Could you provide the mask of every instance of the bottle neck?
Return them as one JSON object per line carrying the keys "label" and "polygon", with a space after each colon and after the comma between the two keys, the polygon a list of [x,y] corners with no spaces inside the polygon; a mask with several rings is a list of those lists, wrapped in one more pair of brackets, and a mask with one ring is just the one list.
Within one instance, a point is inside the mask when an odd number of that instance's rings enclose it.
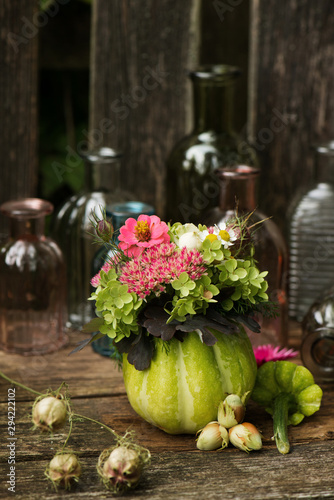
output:
{"label": "bottle neck", "polygon": [[85,168],[85,189],[87,192],[106,191],[116,191],[120,189],[120,162],[104,163],[95,163],[87,162]]}
{"label": "bottle neck", "polygon": [[233,123],[232,125],[233,109],[234,85],[230,83],[228,85],[218,84],[211,81],[193,81],[193,98],[194,120],[194,132],[199,133],[206,131],[213,131],[217,133],[225,133],[229,134],[233,133]]}
{"label": "bottle neck", "polygon": [[239,214],[251,212],[257,208],[257,201],[258,179],[259,172],[258,169],[246,166],[239,166],[234,168],[221,170],[217,174],[219,178],[220,189],[219,202],[219,206],[222,211],[226,212],[230,210],[237,210]]}
{"label": "bottle neck", "polygon": [[10,234],[11,239],[27,239],[31,240],[38,239],[44,236],[45,222],[44,216],[39,218],[25,219],[20,219],[13,217],[10,218],[9,226]]}
{"label": "bottle neck", "polygon": [[315,163],[316,167],[316,181],[319,183],[327,183],[334,184],[334,154],[326,154],[318,153],[316,155],[316,159]]}
{"label": "bottle neck", "polygon": [[38,239],[44,235],[45,221],[45,217],[53,212],[53,205],[48,201],[36,198],[24,198],[26,199],[14,200],[3,203],[0,207],[0,212],[9,218],[9,225],[10,237],[16,239]]}

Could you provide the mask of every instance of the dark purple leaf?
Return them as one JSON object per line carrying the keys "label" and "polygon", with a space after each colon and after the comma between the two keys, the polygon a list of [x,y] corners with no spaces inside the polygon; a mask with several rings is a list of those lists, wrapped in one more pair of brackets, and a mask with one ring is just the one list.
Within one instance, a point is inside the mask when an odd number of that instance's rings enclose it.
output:
{"label": "dark purple leaf", "polygon": [[144,370],[149,367],[152,358],[154,353],[154,343],[151,338],[143,333],[139,334],[131,334],[130,337],[125,337],[120,341],[114,344],[117,349],[121,354],[126,353],[128,354],[127,358],[129,363],[133,365],[136,369],[140,371]]}
{"label": "dark purple leaf", "polygon": [[78,352],[88,345],[94,341],[99,339],[103,337],[105,335],[97,331],[97,333],[93,335],[89,338],[79,342],[78,344],[77,342],[77,347],[68,354],[69,355]]}
{"label": "dark purple leaf", "polygon": [[261,327],[257,321],[252,317],[248,315],[240,315],[235,317],[235,320],[242,323],[248,328],[252,331],[256,333],[260,333],[261,329]]}
{"label": "dark purple leaf", "polygon": [[131,348],[128,354],[127,359],[129,363],[134,365],[137,370],[142,371],[149,367],[154,353],[154,345],[149,336],[144,334],[140,334],[135,344]]}

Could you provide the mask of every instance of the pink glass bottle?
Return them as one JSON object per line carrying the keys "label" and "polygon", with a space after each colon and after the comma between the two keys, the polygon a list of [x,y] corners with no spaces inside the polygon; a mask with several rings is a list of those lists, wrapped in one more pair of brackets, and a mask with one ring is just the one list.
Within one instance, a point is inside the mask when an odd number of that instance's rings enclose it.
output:
{"label": "pink glass bottle", "polygon": [[32,355],[43,354],[57,350],[66,343],[67,337],[65,333],[66,313],[66,273],[62,254],[58,246],[52,239],[45,237],[44,232],[45,216],[53,212],[53,204],[37,198],[26,198],[21,200],[9,201],[1,205],[0,211],[9,218],[10,235],[8,241],[0,248],[0,349],[10,352],[26,355]]}
{"label": "pink glass bottle", "polygon": [[201,215],[201,222],[209,226],[225,222],[235,217],[237,211],[237,215],[251,214],[249,225],[251,226],[261,221],[261,223],[254,226],[252,232],[255,244],[255,257],[260,271],[268,270],[268,290],[269,300],[275,304],[279,313],[277,317],[269,317],[260,315],[256,318],[261,325],[261,334],[248,332],[254,346],[269,344],[282,346],[287,344],[288,336],[288,324],[286,282],[287,276],[288,254],[286,244],[277,225],[266,215],[257,209],[257,190],[260,170],[255,167],[240,166],[222,168],[217,171],[220,187],[219,206]]}

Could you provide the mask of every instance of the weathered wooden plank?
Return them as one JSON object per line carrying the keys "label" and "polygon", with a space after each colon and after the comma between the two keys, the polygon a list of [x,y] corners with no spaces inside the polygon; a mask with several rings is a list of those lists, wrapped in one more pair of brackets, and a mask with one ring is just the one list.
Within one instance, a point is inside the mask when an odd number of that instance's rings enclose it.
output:
{"label": "weathered wooden plank", "polygon": [[[62,382],[66,382],[70,389],[71,397],[104,395],[125,393],[122,375],[115,362],[94,352],[90,345],[76,353],[69,355],[78,342],[86,338],[88,334],[72,333],[69,337],[69,345],[57,352],[42,356],[30,356],[26,357],[7,353],[0,351],[0,369],[5,375],[38,391],[43,392],[49,388],[56,390]],[[7,391],[8,383],[0,379],[0,401],[4,401]],[[18,397],[27,400],[35,399],[23,390]]]}
{"label": "weathered wooden plank", "polygon": [[[196,451],[195,437],[187,435],[177,436],[169,435],[146,422],[133,411],[125,395],[110,394],[110,397],[99,397],[79,399],[72,399],[71,405],[73,412],[99,421],[113,429],[120,435],[131,429],[135,432],[139,443],[150,449],[151,453],[159,453],[163,451],[186,452]],[[334,435],[332,424],[332,417],[334,413],[334,390],[333,385],[324,386],[324,393],[322,405],[319,411],[311,417],[305,419],[299,426],[289,426],[289,438],[292,452],[302,443],[312,443],[320,441],[334,441]],[[45,444],[53,442],[55,446],[65,441],[68,428],[56,433],[52,438],[46,437],[39,438],[39,432],[31,432],[31,407],[32,403],[20,402],[22,389],[18,388],[17,393],[16,414],[15,418],[17,445],[23,457],[27,456],[40,458],[50,453],[50,447]],[[87,421],[75,423],[70,444],[75,443],[77,451],[81,453],[88,452],[96,455],[98,450],[105,447],[112,441],[108,432]],[[250,422],[257,426],[262,433],[264,449],[276,449],[275,443],[271,440],[273,433],[272,418],[260,407],[250,400],[248,405],[245,420]],[[4,436],[6,434],[7,423],[6,419],[7,409],[6,403],[2,403],[0,407],[2,417],[0,423]],[[225,451],[229,453],[233,452],[233,446]],[[0,450],[0,458],[4,454],[6,450]],[[34,447],[30,449],[33,441]]]}
{"label": "weathered wooden plank", "polygon": [[[0,37],[1,48],[0,53],[0,113],[1,119],[0,140],[1,162],[0,202],[24,196],[30,196],[36,193],[37,185],[37,76],[38,38],[39,27],[44,21],[37,15],[38,0],[1,0],[0,5],[0,20],[1,24]],[[7,222],[4,217],[0,215],[0,237],[7,233]]]}
{"label": "weathered wooden plank", "polygon": [[265,213],[274,216],[276,222],[285,230],[287,207],[299,187],[307,186],[312,176],[313,156],[310,146],[315,142],[332,139],[334,135],[334,41],[333,33],[334,13],[334,3],[330,0],[320,0],[316,2],[301,0],[283,0],[278,3],[273,0],[252,0],[252,11],[250,69],[250,102],[249,113],[251,137],[259,154],[262,167],[262,181],[260,203]]}
{"label": "weathered wooden plank", "polygon": [[[198,498],[203,499],[253,499],[257,500],[306,499],[333,498],[334,490],[334,478],[331,473],[334,454],[334,444],[320,442],[310,447],[305,444],[298,446],[293,454],[286,456],[277,456],[274,450],[265,450],[249,455],[235,450],[231,453],[204,452],[192,453],[162,453],[153,456],[151,464],[144,472],[141,481],[135,490],[124,495],[128,499],[149,499],[158,500],[167,498],[173,500]],[[96,472],[96,457],[86,456],[81,457],[83,473],[79,484],[69,493],[55,493],[51,484],[45,481],[43,474],[49,460],[20,461],[16,467],[16,498],[28,500],[37,498],[56,499],[64,496],[69,499],[80,498],[110,498],[110,493],[103,489]],[[5,487],[4,481],[1,486],[4,493]]]}
{"label": "weathered wooden plank", "polygon": [[[279,454],[272,439],[272,419],[264,410],[251,401],[247,407],[246,419],[254,424],[263,432],[263,447],[261,451],[246,454],[232,447],[220,452],[200,452],[196,447],[194,436],[171,436],[143,421],[131,408],[125,394],[121,375],[116,369],[109,373],[110,360],[97,355],[88,348],[70,358],[65,357],[77,340],[75,335],[71,340],[71,345],[57,353],[45,356],[43,369],[36,372],[23,371],[22,381],[41,390],[49,386],[54,388],[63,380],[70,381],[69,389],[72,394],[72,408],[75,413],[87,416],[112,427],[120,436],[128,429],[134,430],[139,443],[151,450],[152,462],[137,489],[126,495],[126,498],[179,499],[183,498],[234,499],[269,499],[334,498],[334,476],[330,473],[334,457],[332,418],[334,411],[334,384],[322,384],[324,395],[321,410],[298,426],[289,428],[291,453],[285,457]],[[102,450],[112,443],[109,432],[88,421],[76,422],[68,445],[79,453],[84,471],[82,479],[72,493],[54,492],[51,485],[44,478],[44,470],[49,460],[66,439],[67,427],[51,436],[44,436],[31,429],[30,413],[33,396],[18,388],[16,394],[15,437],[16,471],[16,496],[21,499],[48,498],[106,498],[111,496],[101,486],[95,470],[97,458]],[[10,442],[7,430],[7,406],[6,399],[9,382],[0,379],[0,434],[3,438],[2,443]],[[6,373],[12,377],[19,373],[19,364],[33,363],[33,359],[0,353],[0,367]],[[8,474],[8,449],[3,445],[0,450],[2,477]],[[0,487],[0,498],[9,498],[4,480]],[[109,389],[105,392],[104,387],[106,382]],[[294,336],[300,332],[296,328]]]}
{"label": "weathered wooden plank", "polygon": [[147,0],[140,2],[125,0],[121,2],[107,2],[95,0],[93,7],[91,71],[90,128],[92,145],[96,146],[107,145],[121,149],[124,153],[123,183],[139,199],[153,204],[158,214],[162,215],[164,210],[165,160],[173,145],[185,132],[189,117],[190,105],[187,72],[197,61],[199,0],[180,2],[176,0]]}

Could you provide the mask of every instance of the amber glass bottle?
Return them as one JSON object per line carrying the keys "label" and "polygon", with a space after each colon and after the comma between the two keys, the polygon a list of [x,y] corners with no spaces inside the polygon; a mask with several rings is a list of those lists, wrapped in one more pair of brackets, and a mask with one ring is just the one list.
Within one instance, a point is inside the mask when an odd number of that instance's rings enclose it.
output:
{"label": "amber glass bottle", "polygon": [[202,222],[209,226],[222,223],[234,218],[236,214],[239,216],[251,214],[248,224],[251,228],[255,246],[255,255],[260,271],[267,271],[268,289],[269,300],[275,304],[279,314],[275,317],[259,315],[257,318],[261,325],[261,335],[248,332],[253,345],[269,344],[276,345],[286,345],[288,338],[288,320],[286,284],[287,278],[288,254],[286,244],[279,229],[272,219],[257,209],[257,193],[259,176],[260,172],[258,168],[246,166],[236,166],[236,167],[220,169],[216,174],[220,185],[219,205],[202,216]]}
{"label": "amber glass bottle", "polygon": [[217,168],[241,164],[256,165],[256,156],[252,148],[234,131],[232,122],[234,99],[234,89],[236,81],[240,74],[240,70],[235,67],[225,65],[204,66],[189,74],[193,87],[193,106],[194,124],[193,131],[179,142],[172,151],[167,161],[167,179],[166,212],[167,220],[174,222],[198,222],[202,212],[218,205],[219,187],[214,173]]}
{"label": "amber glass bottle", "polygon": [[66,343],[65,325],[67,316],[66,299],[66,272],[63,256],[60,249],[54,240],[44,235],[45,217],[53,212],[53,205],[47,201],[36,198],[25,198],[4,202],[0,208],[1,213],[9,218],[9,226],[10,232],[8,240],[0,249],[0,349],[13,353],[25,355],[40,355],[55,351]]}

